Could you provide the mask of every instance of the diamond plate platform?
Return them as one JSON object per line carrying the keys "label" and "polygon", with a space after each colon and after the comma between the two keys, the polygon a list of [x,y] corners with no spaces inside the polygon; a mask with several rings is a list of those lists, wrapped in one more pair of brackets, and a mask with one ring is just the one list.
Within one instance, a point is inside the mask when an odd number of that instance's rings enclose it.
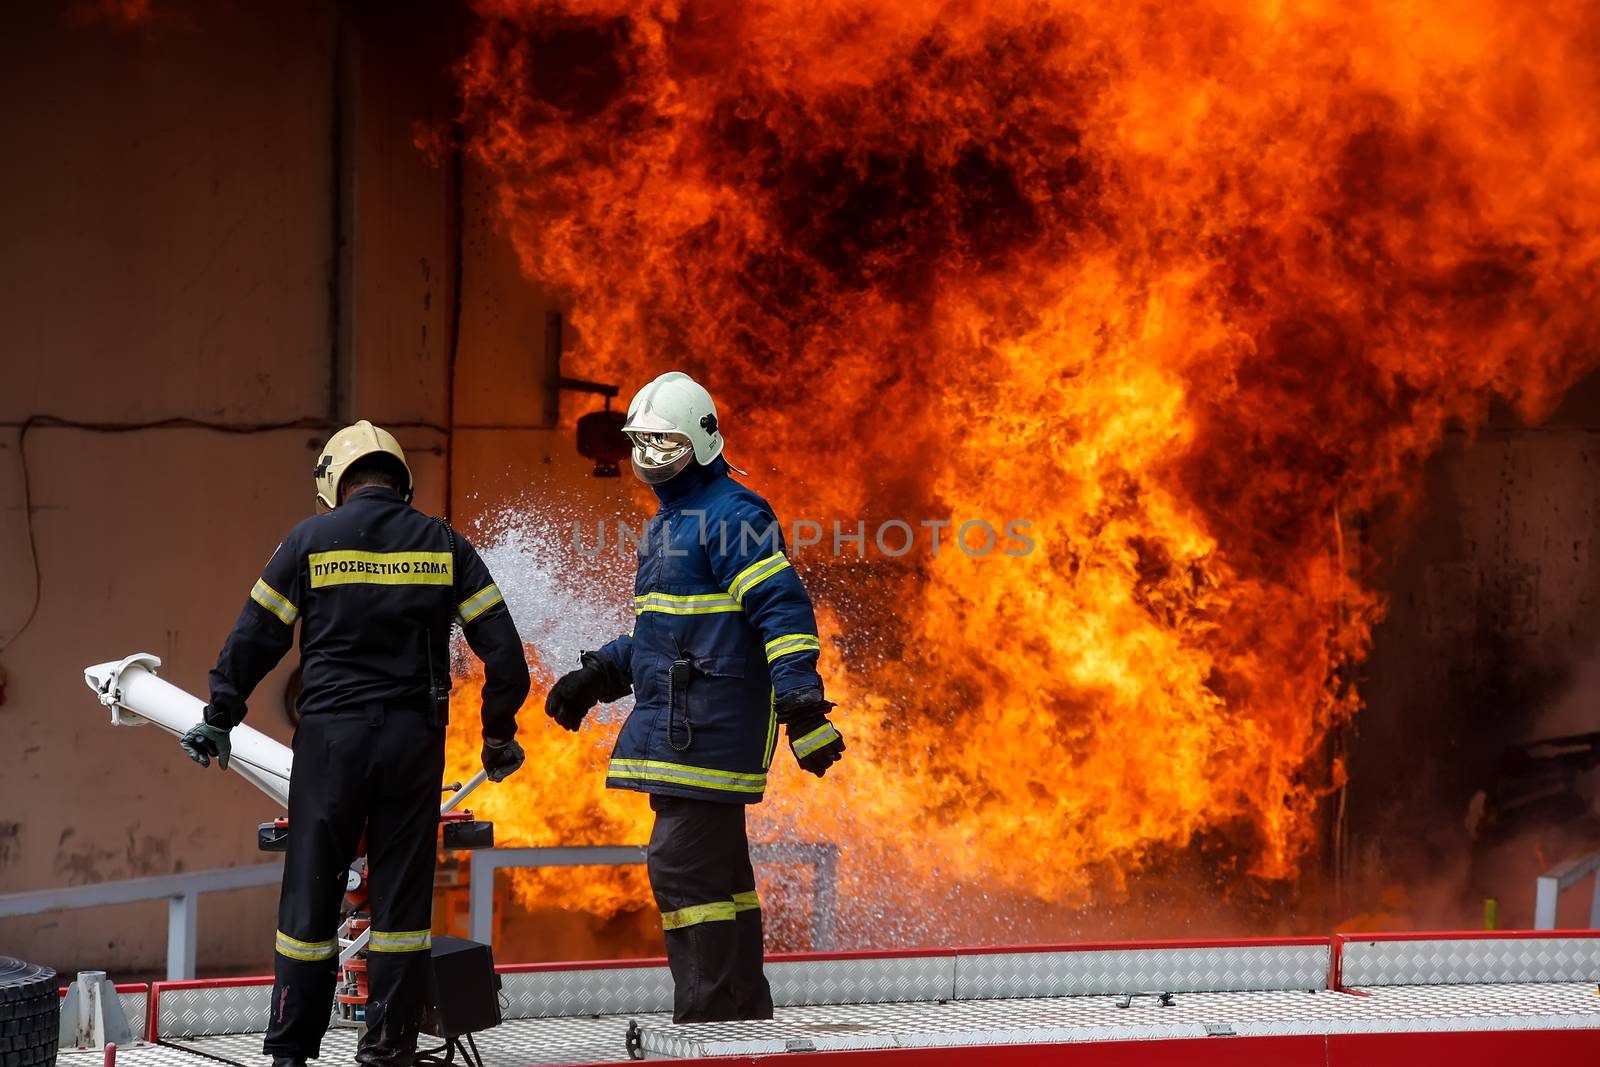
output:
{"label": "diamond plate platform", "polygon": [[1391,987],[1364,996],[1347,993],[1277,991],[1176,994],[1169,1006],[1159,1006],[1154,997],[1137,998],[1129,1008],[1119,1007],[1119,998],[1099,996],[882,1005],[846,1005],[781,1009],[774,1020],[763,1022],[644,1026],[643,1045],[652,1056],[679,1059],[713,1056],[755,1056],[807,1051],[838,1051],[1155,1040],[1219,1036],[1256,1037],[1310,1034],[1560,1029],[1594,1029],[1600,1050],[1600,999],[1592,985],[1574,983],[1562,985]]}
{"label": "diamond plate platform", "polygon": [[149,994],[145,989],[137,992],[127,992],[119,991],[118,996],[124,1015],[131,1029],[136,1036],[143,1037],[147,1030],[149,1003]]}
{"label": "diamond plate platform", "polygon": [[[624,1037],[631,1019],[640,1023],[646,1052],[654,1058],[685,1059],[712,1056],[754,1056],[806,1051],[858,1051],[1199,1038],[1211,1036],[1265,1037],[1301,1034],[1424,1033],[1491,1030],[1593,1030],[1600,1051],[1600,995],[1587,983],[1378,987],[1356,993],[1285,991],[1227,992],[1175,994],[1169,1007],[1143,996],[1124,1009],[1115,996],[798,1006],[779,1008],[773,1021],[674,1026],[666,1014],[514,1020],[476,1036],[486,1067],[548,1067],[628,1062]],[[270,1067],[271,1059],[262,1053],[260,1033],[201,1036],[118,1051],[126,1067],[200,1067],[221,1061],[247,1067]],[[333,1029],[324,1040],[320,1064],[352,1063],[357,1035],[350,1029]],[[61,1053],[60,1067],[100,1067],[100,1052]]]}
{"label": "diamond plate platform", "polygon": [[[1149,990],[1190,991],[1309,989],[1326,985],[1331,947],[1325,939],[1302,942],[1113,948],[1054,949],[1008,952],[925,952],[903,955],[824,956],[810,959],[774,959],[766,965],[774,1001],[777,1006],[1067,996]],[[504,967],[503,1007],[506,1018],[543,1018],[670,1011],[672,1004],[672,981],[666,966],[563,967]],[[208,1029],[188,1032],[223,1033],[230,1020],[250,1014],[252,998],[242,995],[238,1006],[217,1011],[227,1019],[201,1021]]]}
{"label": "diamond plate platform", "polygon": [[157,983],[158,1014],[156,1039],[161,1040],[172,1038],[262,1032],[268,1023],[272,989],[271,978],[202,986],[184,983],[175,987]]}
{"label": "diamond plate platform", "polygon": [[1329,968],[1330,947],[1326,941],[1313,944],[1171,948],[1096,949],[960,955],[956,959],[955,999],[1033,998],[1125,993],[1131,991],[1204,991],[1307,990],[1325,987]]}
{"label": "diamond plate platform", "polygon": [[776,1006],[787,1006],[844,1003],[883,1003],[950,999],[955,997],[957,956],[950,954],[939,955],[820,960],[770,961],[765,968]]}
{"label": "diamond plate platform", "polygon": [[[1600,1064],[1600,937],[1566,934],[1365,935],[1328,941],[1297,938],[1231,942],[1170,942],[779,957],[766,963],[778,1009],[772,1021],[675,1026],[671,1022],[672,978],[660,961],[502,967],[502,1025],[477,1036],[486,1067],[531,1067],[625,1062],[629,1021],[639,1022],[650,1058],[749,1057],[816,1051],[865,1054],[877,1050],[924,1049],[945,1064],[980,1048],[1140,1041],[1182,1059],[1186,1041],[1223,1037],[1303,1040],[1329,1051],[1339,1039],[1360,1055],[1372,1035],[1395,1035],[1388,1063],[1426,1062],[1400,1050],[1416,1038],[1477,1046],[1498,1034],[1497,1063],[1535,1046]],[[198,1062],[271,1067],[260,1045],[271,997],[270,978],[158,985],[153,992],[164,1051],[139,1049],[129,1067],[198,1067]],[[321,1063],[352,1062],[356,1032],[336,1027],[325,1040]],[[1330,962],[1337,949],[1345,988],[1328,990]],[[97,1067],[78,1053],[64,1067]]]}
{"label": "diamond plate platform", "polygon": [[[193,1052],[156,1044],[141,1043],[116,1050],[118,1067],[217,1067],[215,1062]],[[103,1067],[104,1053],[99,1050],[63,1050],[57,1053],[57,1067]]]}
{"label": "diamond plate platform", "polygon": [[[641,1025],[670,1026],[670,1016],[655,1014],[593,1018],[555,1018],[515,1020],[475,1036],[485,1067],[546,1067],[627,1062],[626,1035],[630,1020],[637,1019]],[[184,1063],[138,1062],[129,1067],[195,1067],[196,1062],[215,1066],[219,1059],[246,1067],[271,1067],[272,1059],[261,1052],[262,1036],[258,1033],[212,1036],[186,1039],[172,1043],[185,1053],[202,1055],[208,1058]],[[357,1038],[354,1029],[335,1029],[324,1039],[320,1058],[310,1064],[353,1064]],[[425,1049],[438,1042],[424,1035],[419,1046]],[[69,1067],[101,1067],[98,1058],[93,1063],[73,1064]]]}
{"label": "diamond plate platform", "polygon": [[670,974],[666,966],[520,970],[511,969],[502,974],[502,1015],[510,1019],[548,1018],[568,1016],[668,1012],[672,1010],[673,988]]}
{"label": "diamond plate platform", "polygon": [[[769,961],[766,970],[776,1006],[833,1003],[873,1003],[947,999],[955,995],[955,953],[908,956]],[[568,969],[502,969],[502,1005],[505,1018],[545,1018],[663,1012],[672,1010],[673,989],[670,973],[665,966],[627,967],[584,967]]]}
{"label": "diamond plate platform", "polygon": [[1418,985],[1469,983],[1600,981],[1600,937],[1532,936],[1524,937],[1409,939],[1346,939],[1342,947],[1341,979],[1345,986]]}

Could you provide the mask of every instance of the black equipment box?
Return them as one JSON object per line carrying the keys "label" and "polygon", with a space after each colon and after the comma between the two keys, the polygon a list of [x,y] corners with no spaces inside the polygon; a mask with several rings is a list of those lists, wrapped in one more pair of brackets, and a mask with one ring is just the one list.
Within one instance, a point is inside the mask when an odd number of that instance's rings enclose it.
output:
{"label": "black equipment box", "polygon": [[502,1020],[499,999],[500,979],[494,968],[490,946],[465,939],[438,935],[432,942],[428,1009],[423,1029],[429,1034],[448,1039],[489,1029],[500,1024]]}

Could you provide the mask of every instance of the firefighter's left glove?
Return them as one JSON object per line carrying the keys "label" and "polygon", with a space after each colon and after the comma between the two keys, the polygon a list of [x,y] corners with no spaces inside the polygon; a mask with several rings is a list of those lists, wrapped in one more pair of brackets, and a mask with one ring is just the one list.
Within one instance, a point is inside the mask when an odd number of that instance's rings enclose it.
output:
{"label": "firefighter's left glove", "polygon": [[193,727],[180,738],[180,744],[190,758],[204,767],[209,766],[211,758],[216,758],[220,769],[224,771],[228,769],[231,757],[231,745],[228,729],[201,722]]}
{"label": "firefighter's left glove", "polygon": [[832,765],[842,759],[845,748],[843,737],[827,716],[835,705],[823,699],[820,690],[812,689],[784,696],[775,702],[774,711],[778,721],[784,725],[794,757],[801,768],[818,777],[823,777]]}
{"label": "firefighter's left glove", "polygon": [[497,741],[486,739],[481,752],[482,764],[489,780],[495,782],[500,782],[514,773],[523,765],[525,758],[524,750],[515,740]]}

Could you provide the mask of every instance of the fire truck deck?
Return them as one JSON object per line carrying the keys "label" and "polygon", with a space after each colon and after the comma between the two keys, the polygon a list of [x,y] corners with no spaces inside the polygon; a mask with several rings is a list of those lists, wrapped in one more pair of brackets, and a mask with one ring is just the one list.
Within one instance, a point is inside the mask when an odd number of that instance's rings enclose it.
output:
{"label": "fire truck deck", "polygon": [[[776,956],[767,965],[778,1007],[773,1021],[672,1026],[670,976],[661,960],[502,966],[502,1025],[475,1036],[485,1067],[628,1062],[631,1030],[636,1058],[744,1065],[803,1053],[821,1055],[825,1063],[900,1064],[1195,1064],[1356,1065],[1509,1062],[1512,1057],[1555,1056],[1600,1063],[1600,931],[1338,935],[1324,938],[1124,943]],[[251,978],[120,987],[126,1014],[147,1040],[117,1052],[126,1067],[269,1066],[260,1045],[272,980]],[[334,1027],[325,1041],[321,1063],[353,1061],[355,1030]],[[99,1065],[101,1052],[63,1052],[63,1067]]]}

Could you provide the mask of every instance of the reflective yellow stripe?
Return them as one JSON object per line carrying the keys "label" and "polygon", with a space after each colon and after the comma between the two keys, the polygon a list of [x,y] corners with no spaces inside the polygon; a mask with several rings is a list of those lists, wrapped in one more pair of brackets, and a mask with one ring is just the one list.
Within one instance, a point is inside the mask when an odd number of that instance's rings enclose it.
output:
{"label": "reflective yellow stripe", "polygon": [[735,918],[736,904],[730,900],[691,906],[670,912],[663,912],[661,916],[663,930],[669,931],[713,921],[731,921]]}
{"label": "reflective yellow stripe", "polygon": [[641,615],[647,612],[655,612],[673,615],[686,616],[741,612],[742,608],[738,605],[689,607],[656,603],[636,603],[636,615]]}
{"label": "reflective yellow stripe", "polygon": [[277,617],[286,625],[292,626],[298,617],[298,610],[294,604],[275,590],[263,580],[258,579],[250,594],[254,601]]}
{"label": "reflective yellow stripe", "polygon": [[491,584],[469,598],[460,605],[457,612],[459,621],[464,625],[471,622],[485,611],[503,601],[503,597],[495,584]]}
{"label": "reflective yellow stripe", "polygon": [[647,612],[657,612],[675,615],[692,615],[743,611],[742,607],[733,597],[722,593],[710,594],[676,595],[652,592],[635,597],[635,611],[637,615]]}
{"label": "reflective yellow stripe", "polygon": [[820,641],[816,634],[789,634],[767,642],[765,646],[766,656],[769,663],[784,655],[807,651],[820,651]]}
{"label": "reflective yellow stripe", "polygon": [[311,587],[316,588],[348,584],[404,585],[438,585],[449,586],[453,584],[451,552],[420,551],[374,552],[351,550],[339,550],[309,554],[308,561]]}
{"label": "reflective yellow stripe", "polygon": [[796,758],[802,758],[825,746],[840,736],[830,722],[823,726],[791,742]]}
{"label": "reflective yellow stripe", "polygon": [[276,934],[276,951],[283,956],[300,961],[313,962],[332,958],[337,952],[337,941],[307,942],[296,939],[278,930]]}
{"label": "reflective yellow stripe", "polygon": [[691,594],[684,595],[670,594],[659,592],[650,592],[635,597],[636,602],[648,600],[691,605],[700,604],[730,604],[735,603],[731,597],[725,593]]}
{"label": "reflective yellow stripe", "polygon": [[391,932],[372,931],[369,950],[379,952],[410,952],[431,949],[431,930],[425,929],[413,931]]}
{"label": "reflective yellow stripe", "polygon": [[668,782],[722,791],[758,794],[764,792],[767,777],[765,773],[749,774],[688,766],[658,761],[622,759],[612,759],[608,767],[608,778],[631,780]]}
{"label": "reflective yellow stripe", "polygon": [[775,690],[769,690],[769,719],[768,730],[764,748],[763,769],[769,769],[774,755],[777,736],[777,722],[775,712]]}
{"label": "reflective yellow stripe", "polygon": [[753,890],[746,892],[740,892],[733,894],[733,901],[736,912],[742,912],[760,909],[760,903],[757,891]]}
{"label": "reflective yellow stripe", "polygon": [[700,768],[660,761],[625,759],[613,759],[610,764],[632,767],[678,770],[729,779],[756,782],[764,781],[767,775],[760,773],[748,773]]}
{"label": "reflective yellow stripe", "polygon": [[789,568],[790,564],[782,552],[778,552],[747,567],[736,575],[728,590],[740,603],[749,591],[762,582],[785,569]]}

